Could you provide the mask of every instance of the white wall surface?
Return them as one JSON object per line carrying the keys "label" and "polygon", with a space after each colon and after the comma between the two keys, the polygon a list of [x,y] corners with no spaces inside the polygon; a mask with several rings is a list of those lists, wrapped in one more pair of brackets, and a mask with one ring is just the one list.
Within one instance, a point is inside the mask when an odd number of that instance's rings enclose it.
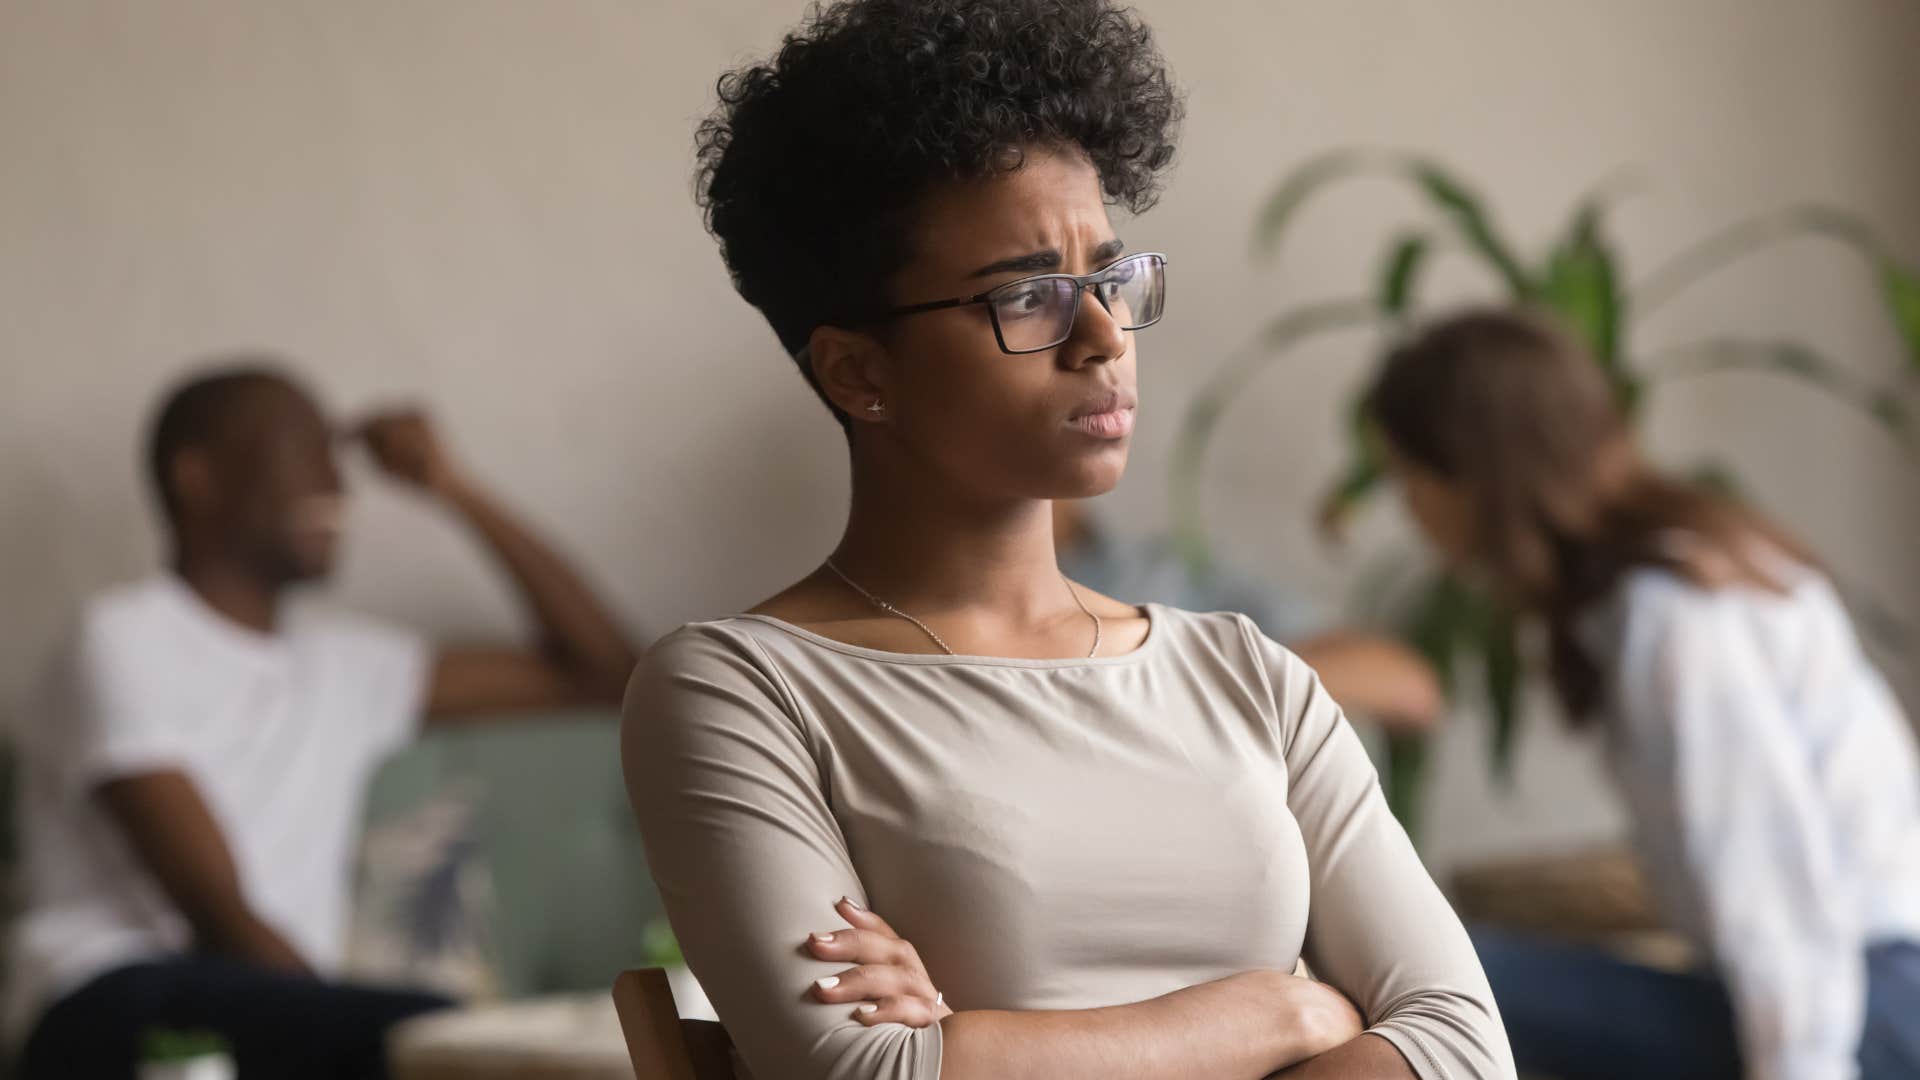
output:
{"label": "white wall surface", "polygon": [[[649,630],[750,604],[811,567],[836,534],[845,494],[840,440],[751,310],[734,296],[690,200],[689,139],[719,69],[767,48],[800,9],[796,2],[661,3],[656,0],[3,0],[0,4],[0,687],[0,713],[13,711],[40,655],[83,593],[145,571],[157,553],[135,461],[140,429],[156,392],[198,355],[243,345],[285,350],[340,410],[400,398],[428,402],[478,470],[589,565],[629,617]],[[1172,313],[1142,341],[1143,420],[1132,473],[1109,509],[1151,528],[1163,523],[1167,457],[1180,408],[1210,368],[1284,304],[1346,294],[1367,282],[1391,225],[1419,207],[1392,185],[1359,185],[1317,203],[1277,264],[1255,266],[1247,237],[1259,199],[1282,170],[1331,144],[1396,145],[1436,152],[1477,178],[1515,238],[1538,250],[1579,191],[1620,166],[1635,166],[1648,186],[1618,217],[1623,248],[1640,271],[1704,231],[1758,210],[1809,197],[1854,207],[1920,260],[1920,7],[1902,0],[1623,2],[1148,0],[1144,8],[1191,99],[1182,158],[1162,206],[1124,231],[1178,259]],[[1650,443],[1670,461],[1723,456],[1854,584],[1920,624],[1920,479],[1891,443],[1834,406],[1766,378],[1731,377],[1663,397],[1651,416]],[[1225,547],[1322,602],[1340,604],[1367,558],[1406,542],[1398,511],[1382,503],[1347,551],[1328,551],[1311,534],[1306,506],[1336,462],[1340,400],[1365,370],[1369,341],[1347,336],[1309,350],[1262,381],[1227,423],[1206,499]],[[1641,329],[1644,346],[1723,329],[1807,337],[1862,374],[1890,373],[1900,361],[1863,271],[1839,254],[1809,243],[1742,266]],[[427,509],[367,482],[338,594],[343,601],[463,638],[509,632],[514,610],[472,544]],[[1615,816],[1582,751],[1535,724],[1512,796],[1489,795],[1472,708],[1443,742],[1428,844],[1434,861],[1609,832]],[[1446,296],[1471,297],[1485,286],[1457,264],[1440,279]],[[1912,658],[1890,658],[1909,690]]]}

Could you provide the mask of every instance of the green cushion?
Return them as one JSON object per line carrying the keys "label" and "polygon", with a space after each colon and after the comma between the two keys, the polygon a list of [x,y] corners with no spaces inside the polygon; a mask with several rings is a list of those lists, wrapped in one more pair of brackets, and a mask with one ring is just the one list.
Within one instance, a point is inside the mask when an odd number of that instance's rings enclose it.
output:
{"label": "green cushion", "polygon": [[495,906],[489,932],[502,992],[510,997],[572,991],[606,991],[619,971],[643,965],[642,931],[660,909],[625,795],[619,762],[617,714],[596,710],[486,721],[429,734],[385,764],[369,789],[367,824],[411,809],[448,784],[478,793],[475,826],[481,859],[491,872]]}

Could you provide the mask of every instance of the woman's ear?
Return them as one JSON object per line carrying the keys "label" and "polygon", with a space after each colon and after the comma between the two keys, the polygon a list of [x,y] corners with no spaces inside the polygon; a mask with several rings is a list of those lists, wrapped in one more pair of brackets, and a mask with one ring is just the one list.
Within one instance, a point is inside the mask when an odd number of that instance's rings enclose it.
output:
{"label": "woman's ear", "polygon": [[884,422],[887,418],[887,394],[890,372],[887,354],[883,346],[869,333],[828,326],[815,327],[809,339],[808,360],[821,391],[840,411],[857,421]]}

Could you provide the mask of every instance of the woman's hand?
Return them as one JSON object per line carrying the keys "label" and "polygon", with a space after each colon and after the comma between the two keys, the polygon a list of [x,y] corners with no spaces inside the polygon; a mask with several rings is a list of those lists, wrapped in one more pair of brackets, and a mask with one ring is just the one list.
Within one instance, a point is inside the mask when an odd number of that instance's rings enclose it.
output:
{"label": "woman's hand", "polygon": [[1392,639],[1365,633],[1336,631],[1289,643],[1294,652],[1316,670],[1329,694],[1351,715],[1375,721],[1392,734],[1420,734],[1440,724],[1447,706],[1445,691],[1432,664],[1412,649]]}
{"label": "woman's hand", "polygon": [[[850,964],[849,968],[816,981],[809,993],[820,1002],[854,1005],[854,1018],[866,1026],[895,1022],[918,1028],[937,1023],[954,1014],[935,987],[913,946],[899,936],[883,918],[844,897],[834,907],[854,929],[815,933],[804,946],[814,958]],[[1213,987],[1245,986],[1234,993],[1265,1001],[1262,1009],[1279,1011],[1288,1046],[1277,1068],[1311,1059],[1360,1037],[1366,1024],[1355,1006],[1341,992],[1326,984],[1288,973],[1259,971],[1232,977]]]}
{"label": "woman's hand", "polygon": [[1313,979],[1289,974],[1282,985],[1289,1028],[1297,1034],[1295,1063],[1316,1057],[1357,1038],[1365,1032],[1365,1021],[1351,1001],[1337,989]]}
{"label": "woman's hand", "polygon": [[866,1026],[897,1022],[915,1028],[930,1026],[953,1014],[932,983],[912,944],[900,938],[884,920],[849,898],[842,898],[834,907],[854,929],[814,933],[805,944],[808,953],[818,959],[856,965],[815,982],[810,992],[821,1002],[854,1004],[854,1018]]}

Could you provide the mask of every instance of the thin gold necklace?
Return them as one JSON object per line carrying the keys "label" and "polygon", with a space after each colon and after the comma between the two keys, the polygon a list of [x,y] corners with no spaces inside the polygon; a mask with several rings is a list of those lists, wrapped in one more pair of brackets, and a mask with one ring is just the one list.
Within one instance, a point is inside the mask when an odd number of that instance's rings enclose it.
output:
{"label": "thin gold necklace", "polygon": [[[829,557],[825,561],[825,566],[857,593],[885,613],[907,620],[919,628],[948,656],[958,655],[933,629],[916,617],[898,608],[866,589],[848,575]],[[1101,619],[1087,607],[1072,584],[1063,574],[1062,580],[1080,611],[1092,621],[1094,632],[1093,646],[1087,655],[1090,659],[1096,655],[1101,644],[1103,631]]]}

